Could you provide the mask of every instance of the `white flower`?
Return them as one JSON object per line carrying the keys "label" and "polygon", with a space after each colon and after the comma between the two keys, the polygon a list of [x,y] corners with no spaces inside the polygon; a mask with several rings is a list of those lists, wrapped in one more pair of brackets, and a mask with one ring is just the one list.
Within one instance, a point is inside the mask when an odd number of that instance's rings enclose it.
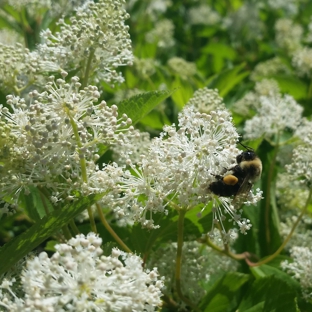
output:
{"label": "white flower", "polygon": [[209,114],[209,112],[219,110],[224,110],[225,106],[223,102],[223,99],[220,97],[217,89],[209,89],[205,87],[206,88],[202,88],[195,91],[192,97],[187,104],[188,105],[192,105],[200,112]]}
{"label": "white flower", "polygon": [[145,79],[148,77],[152,76],[156,71],[157,61],[153,60],[155,59],[147,58],[139,58],[135,57],[134,60],[133,66],[136,71],[136,72],[141,78]]}
{"label": "white flower", "polygon": [[152,0],[154,1],[149,1],[149,3],[147,7],[145,12],[150,16],[153,21],[157,20],[161,14],[165,13],[168,10],[166,9],[172,5],[172,1],[170,0]]}
{"label": "white flower", "polygon": [[287,13],[292,16],[292,15],[296,15],[298,11],[298,1],[296,0],[268,0],[268,6],[273,9],[276,10],[285,10],[286,12]]}
{"label": "white flower", "polygon": [[306,144],[300,145],[294,149],[291,164],[287,165],[286,166],[287,172],[291,175],[294,180],[299,180],[302,184],[308,188],[312,187],[311,186],[312,180],[312,159],[311,157],[312,153],[312,149],[311,140],[310,143]]}
{"label": "white flower", "polygon": [[312,48],[305,47],[301,49],[298,49],[293,55],[292,62],[294,66],[298,71],[298,75],[301,76],[307,75],[305,76],[311,77],[312,69]]}
{"label": "white flower", "polygon": [[284,18],[282,18],[277,20],[275,24],[276,38],[276,42],[279,47],[280,48],[285,50],[290,54],[294,53],[297,49],[301,48],[301,43],[303,31],[303,29],[300,25],[296,24],[290,19]]}
{"label": "white flower", "polygon": [[[161,289],[164,283],[159,278],[156,268],[149,271],[143,271],[141,258],[135,255],[126,253],[114,248],[110,256],[103,256],[101,247],[102,239],[90,232],[87,236],[81,234],[71,239],[65,244],[55,245],[56,252],[51,258],[44,252],[28,261],[22,275],[21,281],[25,294],[24,298],[19,298],[18,304],[12,300],[10,311],[91,311],[146,311],[154,311],[161,303]],[[11,286],[2,283],[2,288]],[[16,309],[19,304],[20,309]]]}
{"label": "white flower", "polygon": [[[238,262],[228,257],[219,254],[209,247],[203,248],[202,244],[190,241],[183,244],[182,256],[181,283],[182,293],[190,299],[195,304],[199,303],[206,293],[206,291],[200,282],[203,280],[207,283],[211,280],[215,280],[223,275],[225,271],[234,270],[238,267]],[[177,247],[177,243],[169,243],[152,252],[147,263],[147,267],[157,267],[160,275],[165,276],[165,287],[163,291],[165,295],[175,299],[181,304],[182,304],[181,300],[176,297],[176,283],[173,272],[175,272]]]}
{"label": "white flower", "polygon": [[152,141],[148,132],[141,132],[137,130],[132,130],[134,131],[124,133],[124,140],[122,144],[112,144],[113,157],[115,161],[121,165],[123,165],[130,161],[134,164],[140,163],[141,159],[141,155],[147,154],[150,147]]}
{"label": "white flower", "polygon": [[[234,209],[231,198],[221,198],[211,193],[208,189],[210,183],[215,181],[215,176],[223,173],[225,169],[233,167],[237,155],[239,151],[236,147],[238,135],[233,125],[230,114],[225,110],[212,111],[208,114],[198,112],[191,104],[185,106],[183,110],[179,115],[178,129],[175,125],[165,127],[159,138],[153,138],[147,155],[142,155],[141,160],[136,166],[129,160],[128,164],[131,168],[122,178],[118,187],[119,191],[114,201],[109,202],[113,205],[115,213],[121,216],[127,216],[139,222],[145,227],[154,228],[153,213],[167,213],[168,207],[175,208],[179,207],[189,210],[200,204],[205,209],[213,200],[215,213],[214,220],[222,223],[224,215],[240,226],[242,233],[248,228],[249,221],[241,218],[241,213]],[[259,201],[262,196],[249,194],[248,204]]]}
{"label": "white flower", "polygon": [[256,81],[265,77],[268,78],[272,77],[273,75],[282,74],[290,74],[290,69],[287,65],[282,59],[278,57],[273,58],[263,62],[258,63],[255,68],[251,74],[250,79],[254,81]]}
{"label": "white flower", "polygon": [[306,247],[293,247],[291,250],[291,256],[295,262],[283,261],[281,264],[282,268],[289,274],[299,281],[302,289],[303,295],[306,300],[311,300],[312,296],[312,253],[310,248]]}
{"label": "white flower", "polygon": [[[99,184],[94,188],[92,175],[98,176],[99,169],[95,163],[98,158],[99,144],[109,145],[123,141],[123,133],[132,121],[125,115],[118,119],[118,111],[116,106],[108,107],[104,101],[95,106],[100,94],[96,87],[90,86],[81,91],[79,82],[77,77],[73,77],[68,85],[63,79],[59,79],[46,85],[47,92],[39,93],[35,90],[29,94],[30,98],[28,102],[21,98],[7,95],[7,102],[11,108],[11,112],[8,108],[0,106],[0,125],[2,136],[1,141],[4,154],[0,155],[6,169],[0,178],[0,197],[12,196],[13,202],[17,202],[19,194],[23,191],[28,192],[33,187],[48,188],[51,192],[51,199],[56,203],[72,196],[75,191],[89,194],[95,191],[104,192],[108,188],[100,189],[100,185],[110,185],[110,182]],[[111,166],[106,166],[103,170],[114,167],[119,176],[118,168]]]}
{"label": "white flower", "polygon": [[169,59],[167,63],[170,69],[175,75],[179,75],[182,79],[187,79],[195,75],[197,71],[196,64],[194,63],[185,61],[183,58],[177,57],[173,57]]}
{"label": "white flower", "polygon": [[16,93],[16,91],[20,92],[22,91],[31,84],[36,85],[41,78],[44,74],[41,69],[40,65],[34,57],[33,51],[31,52],[21,44],[15,42],[15,45],[9,46],[4,44],[0,44],[0,83],[3,88],[8,92]]}
{"label": "white flower", "polygon": [[223,25],[229,33],[231,37],[234,42],[234,44],[241,43],[245,40],[247,41],[260,40],[262,39],[262,35],[265,28],[264,24],[260,17],[259,11],[261,3],[259,2],[252,3],[244,2],[235,12],[231,13],[223,19]]}
{"label": "white flower", "polygon": [[168,19],[162,19],[157,22],[152,30],[151,30],[145,35],[147,43],[156,43],[159,48],[167,49],[172,47],[173,46],[175,42],[173,37],[174,33],[174,25],[172,21]]}
{"label": "white flower", "polygon": [[27,13],[27,15],[34,19],[39,18],[40,14],[44,14],[41,12],[44,12],[52,7],[51,0],[17,0],[19,1],[13,0],[7,0],[8,4],[12,6],[15,10],[19,11],[19,15],[20,14],[26,9]]}
{"label": "white flower", "polygon": [[215,25],[221,21],[221,16],[215,11],[211,9],[211,7],[206,4],[202,4],[196,7],[191,7],[188,12],[188,16],[189,24],[192,25],[202,24],[203,25],[210,25],[214,26]]}
{"label": "white flower", "polygon": [[38,46],[38,52],[43,60],[54,62],[61,68],[65,70],[69,70],[73,67],[80,68],[87,70],[82,76],[89,75],[96,81],[104,80],[108,83],[123,82],[123,77],[116,70],[117,67],[132,64],[133,58],[131,47],[131,42],[128,30],[129,26],[125,25],[125,20],[130,17],[123,8],[124,0],[102,0],[97,2],[89,1],[83,6],[77,9],[76,15],[70,18],[70,24],[61,19],[59,22],[60,26],[60,31],[54,34],[49,29],[42,32],[41,37],[44,42]]}
{"label": "white flower", "polygon": [[248,116],[254,111],[261,105],[260,100],[260,96],[275,96],[280,94],[280,90],[277,82],[273,79],[263,79],[255,83],[254,91],[247,92],[243,97],[232,106],[233,110],[239,114],[244,116]]}
{"label": "white flower", "polygon": [[244,130],[245,132],[244,138],[253,139],[263,136],[268,139],[271,139],[274,135],[278,135],[279,133],[288,129],[295,131],[302,119],[302,113],[303,109],[291,96],[287,95],[282,96],[279,94],[273,94],[270,96],[261,96],[259,105],[256,107],[257,113],[252,119],[246,121]]}

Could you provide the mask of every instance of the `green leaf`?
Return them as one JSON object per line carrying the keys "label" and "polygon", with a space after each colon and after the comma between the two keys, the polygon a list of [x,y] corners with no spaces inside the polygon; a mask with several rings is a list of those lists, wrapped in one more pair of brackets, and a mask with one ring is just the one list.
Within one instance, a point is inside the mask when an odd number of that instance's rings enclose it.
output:
{"label": "green leaf", "polygon": [[262,301],[258,303],[253,306],[249,309],[244,310],[244,312],[263,312],[265,302],[263,301]]}
{"label": "green leaf", "polygon": [[29,188],[30,192],[27,196],[23,191],[19,197],[19,201],[20,207],[24,209],[24,210],[31,219],[35,221],[39,221],[41,219],[46,215],[46,211],[51,212],[53,211],[53,207],[51,203],[47,198],[38,188],[31,186]]}
{"label": "green leaf", "polygon": [[156,250],[157,246],[158,246],[169,241],[177,241],[177,222],[173,221],[168,218],[164,218],[159,222],[155,223],[161,226],[157,229],[151,230],[143,229],[141,225],[142,224],[138,224],[133,227],[131,238],[132,245],[134,246],[134,250],[139,253],[146,256],[150,253],[152,249]]}
{"label": "green leaf", "polygon": [[225,60],[234,60],[236,56],[236,51],[228,45],[227,45],[220,43],[210,43],[210,44],[204,47],[201,51],[203,55],[205,55],[209,54],[213,56],[213,60],[212,64],[213,68],[213,72],[216,73],[220,72],[224,66],[225,62]]}
{"label": "green leaf", "polygon": [[228,69],[215,76],[214,77],[211,81],[208,86],[210,88],[217,88],[219,91],[220,96],[223,97],[229,93],[232,89],[246,77],[249,75],[249,71],[240,72],[244,69],[245,65],[244,63],[242,64],[230,69]]}
{"label": "green leaf", "polygon": [[143,117],[140,121],[140,123],[151,128],[161,130],[163,129],[164,124],[170,124],[170,122],[166,116],[160,112],[156,110],[152,110],[147,116]]}
{"label": "green leaf", "polygon": [[178,77],[177,76],[172,85],[172,87],[177,91],[172,95],[172,99],[176,106],[180,109],[182,109],[192,96],[194,92],[194,91],[190,84],[182,80]]}
{"label": "green leaf", "polygon": [[[238,309],[240,311],[247,311],[252,312],[256,311],[269,312],[293,312],[297,311],[296,296],[296,290],[287,283],[281,279],[277,278],[274,275],[267,277],[255,280],[249,287]],[[263,306],[262,310],[254,309],[255,306]]]}
{"label": "green leaf", "polygon": [[5,272],[13,265],[35,248],[68,223],[73,218],[87,208],[100,199],[104,195],[98,194],[83,198],[70,205],[66,205],[61,209],[54,211],[50,214],[44,217],[34,225],[22,234],[17,237],[6,244],[0,249],[0,276]]}
{"label": "green leaf", "polygon": [[[205,231],[203,226],[202,223],[203,218],[210,213],[210,209],[209,209],[206,207],[202,212],[202,209],[203,205],[197,205],[199,206],[195,207],[189,211],[187,213],[185,217],[187,219],[191,221],[193,225],[195,225],[198,229],[200,233],[208,232],[210,230]],[[210,228],[208,229],[211,229],[212,216],[210,214],[209,216],[210,224]]]}
{"label": "green leaf", "polygon": [[128,99],[124,100],[118,104],[118,112],[120,117],[123,114],[127,114],[128,117],[132,119],[132,124],[136,124],[140,119],[147,115],[150,111],[167,98],[175,91],[163,90],[165,91],[152,91],[136,95]]}
{"label": "green leaf", "polygon": [[292,96],[296,99],[303,99],[307,98],[308,94],[308,86],[302,81],[297,78],[298,77],[283,75],[276,75],[271,77],[277,81],[280,89],[282,93],[286,93]]}
{"label": "green leaf", "polygon": [[239,303],[243,294],[244,294],[242,287],[248,282],[250,276],[246,274],[230,272],[224,275],[214,286],[211,291],[208,292],[201,302],[199,306],[200,310],[210,312],[220,312],[235,311],[235,310]]}
{"label": "green leaf", "polygon": [[[285,272],[280,269],[282,268],[278,268],[271,265],[262,265],[258,267],[254,267],[250,268],[250,269],[252,273],[255,277],[257,279],[266,277],[273,276],[280,279],[281,280],[286,283],[294,289],[296,289],[299,293],[300,289],[300,285],[298,281],[293,278]],[[277,257],[276,261],[280,262],[278,263],[280,264],[282,260],[283,260],[287,257]]]}

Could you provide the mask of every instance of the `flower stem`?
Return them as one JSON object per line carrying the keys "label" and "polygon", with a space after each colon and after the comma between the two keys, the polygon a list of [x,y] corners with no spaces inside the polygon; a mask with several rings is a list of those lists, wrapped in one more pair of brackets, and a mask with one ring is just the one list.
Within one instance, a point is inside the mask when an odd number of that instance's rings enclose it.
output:
{"label": "flower stem", "polygon": [[91,66],[95,51],[93,50],[95,49],[91,49],[90,55],[89,55],[86,66],[83,79],[82,82],[82,88],[86,87],[87,86],[90,73],[91,69]]}
{"label": "flower stem", "polygon": [[62,227],[62,230],[63,234],[66,239],[66,240],[70,240],[72,237],[72,236],[67,226],[68,225],[66,225]]}
{"label": "flower stem", "polygon": [[200,243],[202,243],[210,247],[216,251],[233,259],[239,261],[239,260],[243,260],[251,256],[255,256],[253,255],[252,255],[248,252],[244,252],[240,254],[235,254],[231,252],[228,245],[226,244],[224,244],[224,249],[223,249],[212,243],[210,239],[207,237],[202,239],[202,238],[197,241]]}
{"label": "flower stem", "polygon": [[[69,113],[67,113],[70,119],[70,121],[77,143],[78,147],[81,148],[82,146],[78,130],[78,128],[75,122]],[[86,161],[84,157],[81,157],[80,159],[81,173],[83,182],[87,183],[88,181],[86,166]],[[92,232],[97,233],[97,230],[91,206],[87,208],[90,224]]]}
{"label": "flower stem", "polygon": [[76,225],[74,220],[72,220],[74,219],[70,220],[69,224],[72,231],[75,235],[81,234],[80,233],[80,232],[77,226]]}
{"label": "flower stem", "polygon": [[181,209],[179,210],[178,229],[177,252],[176,257],[176,268],[175,272],[176,288],[177,293],[180,299],[183,301],[194,310],[198,311],[197,307],[187,298],[183,295],[181,287],[181,278],[182,258],[183,237],[184,227],[184,220],[187,209]]}
{"label": "flower stem", "polygon": [[127,246],[117,234],[111,227],[107,221],[105,217],[99,204],[97,202],[96,204],[97,210],[101,221],[104,226],[106,229],[125,252],[132,253],[131,249]]}
{"label": "flower stem", "polygon": [[274,150],[273,158],[270,165],[267,178],[266,188],[265,209],[265,234],[267,246],[270,246],[271,240],[270,222],[271,200],[271,186],[273,178],[274,169],[275,167],[277,154],[279,145],[277,143]]}

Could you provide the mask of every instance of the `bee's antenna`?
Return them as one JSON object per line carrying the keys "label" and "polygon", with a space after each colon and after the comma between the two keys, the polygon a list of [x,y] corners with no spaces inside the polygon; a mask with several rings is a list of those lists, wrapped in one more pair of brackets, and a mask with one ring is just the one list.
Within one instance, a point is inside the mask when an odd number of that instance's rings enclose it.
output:
{"label": "bee's antenna", "polygon": [[238,142],[239,144],[243,146],[246,150],[250,150],[253,151],[253,149],[247,146],[240,142]]}

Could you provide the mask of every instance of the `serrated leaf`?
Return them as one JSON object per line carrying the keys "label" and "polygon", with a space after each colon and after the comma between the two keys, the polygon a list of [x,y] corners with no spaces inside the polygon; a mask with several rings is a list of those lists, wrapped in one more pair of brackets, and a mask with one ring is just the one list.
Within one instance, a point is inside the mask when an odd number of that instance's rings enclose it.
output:
{"label": "serrated leaf", "polygon": [[201,302],[199,306],[201,311],[214,312],[221,312],[234,311],[238,305],[241,298],[243,294],[242,288],[249,280],[250,276],[246,274],[230,272],[224,275],[215,285],[212,290],[208,292]]}
{"label": "serrated leaf", "polygon": [[132,124],[136,124],[139,120],[145,116],[154,108],[172,94],[174,91],[165,90],[163,91],[153,91],[144,93],[133,96],[131,98],[124,100],[118,104],[118,111],[120,117],[122,114],[126,114],[132,120]]}
{"label": "serrated leaf", "polygon": [[[272,276],[278,278],[289,285],[293,288],[295,289],[295,287],[298,291],[300,290],[300,286],[299,282],[283,271],[279,268],[274,267],[270,265],[262,265],[258,267],[254,267],[250,268],[250,269],[252,273],[255,277],[257,279]],[[284,258],[286,257],[280,257],[280,263]]]}
{"label": "serrated leaf", "polygon": [[5,272],[13,265],[35,248],[68,223],[73,218],[102,197],[102,195],[98,194],[83,198],[73,204],[65,206],[61,209],[54,211],[50,214],[44,217],[30,228],[26,231],[3,246],[0,250],[0,276]]}

